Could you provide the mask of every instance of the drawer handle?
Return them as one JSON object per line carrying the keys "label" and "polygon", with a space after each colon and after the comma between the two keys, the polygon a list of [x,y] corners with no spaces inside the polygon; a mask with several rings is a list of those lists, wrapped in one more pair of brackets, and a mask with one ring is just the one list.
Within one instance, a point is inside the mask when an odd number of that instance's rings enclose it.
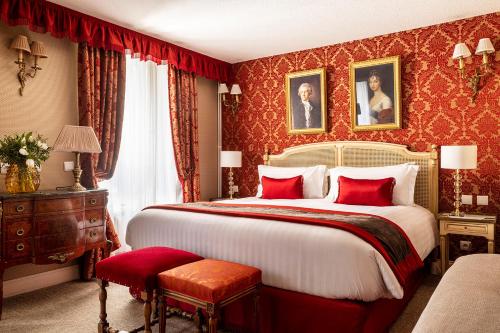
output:
{"label": "drawer handle", "polygon": [[96,236],[97,236],[97,231],[91,231],[89,235],[91,236],[89,237],[93,237],[92,238]]}
{"label": "drawer handle", "polygon": [[93,198],[91,199],[90,200],[90,205],[95,205],[97,202],[98,201],[94,198]]}
{"label": "drawer handle", "polygon": [[18,243],[16,246],[16,250],[20,252],[24,250],[25,249],[25,245],[22,243]]}
{"label": "drawer handle", "polygon": [[48,260],[49,259],[60,262],[60,263],[64,263],[67,259],[70,256],[74,255],[74,252],[69,252],[67,253],[59,253],[49,256],[48,255]]}
{"label": "drawer handle", "polygon": [[18,229],[17,228],[16,235],[19,236],[23,236],[24,234],[24,229],[22,228]]}
{"label": "drawer handle", "polygon": [[90,223],[92,224],[97,222],[97,218],[93,217],[94,218],[90,218]]}
{"label": "drawer handle", "polygon": [[468,229],[467,226],[464,226],[464,229]]}
{"label": "drawer handle", "polygon": [[17,205],[16,207],[16,211],[19,213],[24,211],[25,209],[23,205]]}

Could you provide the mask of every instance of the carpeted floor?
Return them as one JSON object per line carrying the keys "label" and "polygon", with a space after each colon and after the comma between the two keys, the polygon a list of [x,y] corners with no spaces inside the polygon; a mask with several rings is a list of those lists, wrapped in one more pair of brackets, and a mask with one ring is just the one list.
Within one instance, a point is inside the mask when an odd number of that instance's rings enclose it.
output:
{"label": "carpeted floor", "polygon": [[[0,326],[0,333],[38,333],[61,332],[88,333],[97,332],[97,326],[99,310],[98,292],[100,287],[95,283],[74,281],[29,293],[5,299],[3,305],[3,314]],[[108,289],[108,320],[112,326],[125,330],[129,330],[141,325],[142,317],[142,305],[135,301],[129,296],[127,288],[113,284]],[[406,309],[391,329],[390,333],[406,333],[411,331],[440,279],[435,276],[428,276],[418,290]],[[185,333],[196,332],[192,322],[172,317],[168,322],[168,333]],[[152,332],[157,332],[157,325]]]}

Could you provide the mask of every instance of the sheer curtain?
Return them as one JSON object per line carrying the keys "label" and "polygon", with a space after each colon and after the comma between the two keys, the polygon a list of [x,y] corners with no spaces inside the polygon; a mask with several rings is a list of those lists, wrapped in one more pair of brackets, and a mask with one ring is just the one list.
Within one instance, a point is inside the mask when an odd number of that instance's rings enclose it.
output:
{"label": "sheer curtain", "polygon": [[[107,188],[109,193],[108,209],[114,221],[121,243],[125,245],[125,236],[127,225],[131,218],[143,208],[149,205],[157,203],[177,203],[182,202],[182,192],[175,165],[175,159],[173,150],[169,110],[168,85],[168,65],[157,65],[151,61],[140,61],[127,55],[126,62],[126,72],[125,103],[121,147],[115,172],[112,178],[100,183],[100,187]],[[122,246],[126,251],[128,246]]]}

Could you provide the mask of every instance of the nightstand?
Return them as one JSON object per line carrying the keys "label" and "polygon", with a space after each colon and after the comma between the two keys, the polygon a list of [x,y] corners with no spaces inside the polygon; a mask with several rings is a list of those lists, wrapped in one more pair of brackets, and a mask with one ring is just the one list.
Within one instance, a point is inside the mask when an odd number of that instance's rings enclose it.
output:
{"label": "nightstand", "polygon": [[485,237],[488,241],[488,253],[494,253],[496,215],[475,215],[467,214],[462,217],[452,216],[447,213],[442,213],[438,215],[440,227],[440,239],[441,261],[441,271],[444,275],[449,265],[449,234],[456,234]]}

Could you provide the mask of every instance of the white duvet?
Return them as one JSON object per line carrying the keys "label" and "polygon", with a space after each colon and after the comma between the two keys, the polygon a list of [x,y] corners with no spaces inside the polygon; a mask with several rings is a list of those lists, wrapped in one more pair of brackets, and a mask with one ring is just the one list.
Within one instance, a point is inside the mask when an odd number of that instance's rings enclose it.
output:
{"label": "white duvet", "polygon": [[[137,214],[128,224],[126,242],[134,249],[150,246],[166,246],[193,252],[205,257],[237,262],[261,268],[263,275],[263,283],[270,286],[330,298],[372,301],[382,297],[399,299],[403,297],[403,289],[382,255],[369,244],[348,232],[332,228],[275,221],[157,209],[148,209]],[[385,217],[396,223],[405,231],[421,258],[424,259],[437,245],[437,225],[432,213],[419,206],[392,206],[388,207],[360,206],[335,204],[324,199],[280,200],[268,200],[256,198],[244,198],[230,201],[231,204],[259,204],[306,207],[313,208],[368,213]]]}

